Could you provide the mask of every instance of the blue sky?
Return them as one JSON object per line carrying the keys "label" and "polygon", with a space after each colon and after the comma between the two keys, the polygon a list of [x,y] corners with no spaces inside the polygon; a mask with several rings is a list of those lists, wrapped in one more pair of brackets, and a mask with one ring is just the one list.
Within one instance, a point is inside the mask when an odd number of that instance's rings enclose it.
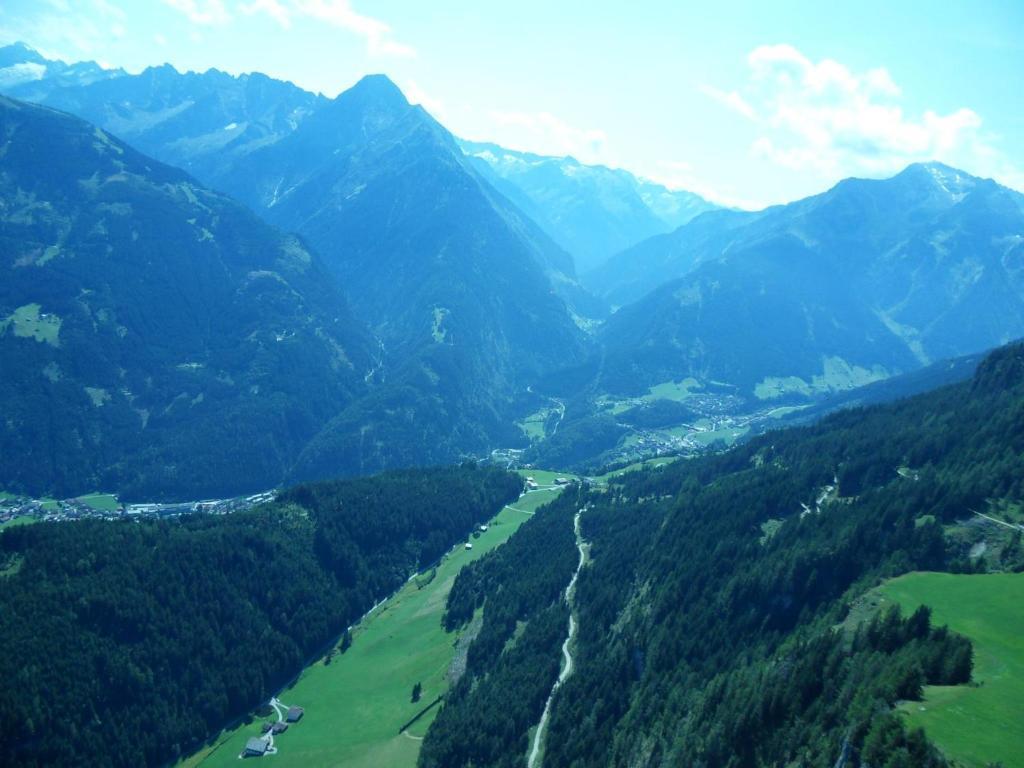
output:
{"label": "blue sky", "polygon": [[522,0],[5,0],[0,8],[0,42],[23,40],[46,54],[69,60],[89,59],[135,71],[168,61],[180,69],[216,68],[235,73],[257,70],[333,96],[369,72],[384,72],[458,135],[548,154],[572,154],[582,161],[606,163],[731,204],[754,207],[815,194],[844,176],[885,176],[916,160],[937,159],[1024,190],[1024,2],[731,2]]}

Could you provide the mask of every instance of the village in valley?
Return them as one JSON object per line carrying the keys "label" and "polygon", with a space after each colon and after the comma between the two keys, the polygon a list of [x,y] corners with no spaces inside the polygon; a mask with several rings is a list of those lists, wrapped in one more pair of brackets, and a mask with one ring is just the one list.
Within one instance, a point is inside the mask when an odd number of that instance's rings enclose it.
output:
{"label": "village in valley", "polygon": [[276,489],[240,497],[179,502],[122,503],[114,494],[92,494],[61,500],[47,498],[39,499],[21,495],[0,494],[0,527],[15,524],[46,521],[51,522],[64,522],[88,519],[119,520],[163,519],[193,513],[220,515],[243,511],[276,498]]}

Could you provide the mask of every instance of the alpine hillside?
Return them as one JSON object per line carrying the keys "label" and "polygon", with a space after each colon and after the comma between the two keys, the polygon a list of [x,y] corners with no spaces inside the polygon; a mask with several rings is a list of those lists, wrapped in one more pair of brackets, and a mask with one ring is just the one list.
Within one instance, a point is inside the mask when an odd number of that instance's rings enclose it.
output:
{"label": "alpine hillside", "polygon": [[605,369],[611,388],[688,377],[729,383],[761,399],[847,388],[939,360],[988,349],[1024,335],[1024,196],[999,184],[935,163],[912,165],[892,178],[881,180],[847,179],[824,194],[757,213],[711,212],[670,234],[656,238],[614,257],[594,277],[593,286],[615,303],[632,302],[615,313],[601,333],[607,352]]}
{"label": "alpine hillside", "polygon": [[[370,76],[332,100],[258,74],[233,77],[218,71],[180,73],[166,64],[135,75],[115,73],[101,82],[73,85],[42,75],[8,90],[32,89],[37,98],[93,120],[164,161],[183,167],[207,184],[249,205],[264,220],[303,237],[319,254],[359,320],[372,329],[375,390],[371,400],[358,402],[329,424],[298,465],[296,477],[311,478],[404,465],[448,461],[524,440],[513,420],[533,406],[527,387],[551,370],[582,358],[588,341],[580,326],[605,313],[604,304],[578,286],[572,257],[477,172],[449,133],[420,107],[410,105],[398,88],[384,76]],[[12,60],[40,57],[20,45],[3,49]]]}
{"label": "alpine hillside", "polygon": [[353,317],[322,263],[296,237],[278,232],[240,205],[201,186],[186,174],[148,158],[93,125],[54,110],[0,97],[0,343],[3,487],[30,493],[74,494],[97,488],[116,490],[129,497],[182,497],[257,490],[280,482],[304,446],[327,420],[367,389],[366,378],[373,367],[371,338]]}
{"label": "alpine hillside", "polygon": [[420,107],[411,105],[386,76],[368,76],[319,110],[288,137],[243,159],[219,184],[275,224],[303,235],[320,253],[386,351],[384,420],[367,421],[362,410],[341,415],[306,455],[301,471],[318,472],[332,462],[372,468],[407,459],[411,445],[427,450],[426,460],[449,460],[463,451],[478,452],[522,438],[509,421],[516,401],[538,377],[582,356],[587,341],[573,314],[589,312],[592,303],[575,282],[572,258],[472,169],[451,135]]}

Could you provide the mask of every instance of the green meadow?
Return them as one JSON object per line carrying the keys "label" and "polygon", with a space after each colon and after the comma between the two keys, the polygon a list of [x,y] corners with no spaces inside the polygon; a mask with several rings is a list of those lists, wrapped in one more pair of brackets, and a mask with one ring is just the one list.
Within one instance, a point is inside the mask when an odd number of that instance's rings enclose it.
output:
{"label": "green meadow", "polygon": [[543,408],[528,416],[518,423],[520,428],[531,441],[537,441],[546,437],[546,432],[545,425],[547,420],[552,412],[551,408]]}
{"label": "green meadow", "polygon": [[61,325],[61,319],[52,314],[40,313],[41,305],[33,303],[18,308],[4,320],[0,321],[0,333],[4,332],[8,327],[12,327],[15,336],[34,339],[39,342],[47,343],[55,346],[59,346],[59,333]]}
{"label": "green meadow", "polygon": [[611,478],[622,476],[629,472],[635,471],[644,468],[654,468],[667,465],[675,462],[679,460],[680,456],[664,456],[636,462],[627,466],[607,472],[603,474],[595,476],[593,479],[599,482],[608,482]]}
{"label": "green meadow", "polygon": [[974,647],[974,670],[972,684],[961,686],[926,686],[924,702],[906,702],[901,708],[909,726],[920,726],[948,757],[970,767],[981,768],[999,762],[1006,768],[1024,768],[1024,596],[1024,574],[997,574],[959,575],[929,572],[908,574],[888,582],[877,590],[883,601],[897,602],[907,614],[923,603],[933,608],[933,623],[947,626],[972,640]]}
{"label": "green meadow", "polygon": [[649,388],[649,393],[643,397],[644,400],[651,401],[659,399],[663,399],[680,402],[686,400],[690,395],[692,390],[699,390],[703,386],[694,378],[690,377],[678,382],[672,381],[663,382]]}
{"label": "green meadow", "polygon": [[[415,766],[421,740],[439,708],[433,707],[401,736],[398,729],[448,688],[447,672],[455,654],[458,633],[446,633],[440,625],[446,599],[460,569],[506,541],[533,511],[556,496],[558,489],[529,493],[501,511],[478,537],[471,538],[472,551],[461,543],[451,550],[435,570],[415,577],[353,630],[353,644],[345,654],[335,654],[328,665],[322,658],[305,670],[295,685],[278,696],[283,703],[305,707],[304,719],[274,740],[279,753],[263,760],[271,760],[274,766],[342,765],[357,768]],[[238,756],[248,738],[259,735],[261,718],[220,736],[216,743],[184,761],[183,766],[238,766]],[[411,702],[412,687],[419,681],[423,690],[419,703]]]}
{"label": "green meadow", "polygon": [[[565,478],[569,480],[575,480],[579,478],[575,475],[568,473],[537,469],[520,469],[515,471],[524,478],[532,477],[539,486],[554,485],[556,478]],[[521,506],[517,501],[514,506]]]}
{"label": "green meadow", "polygon": [[697,379],[690,377],[677,382],[673,381],[662,382],[649,387],[648,392],[638,397],[627,398],[621,399],[611,395],[603,395],[597,399],[597,404],[613,415],[617,415],[643,403],[649,403],[659,400],[668,400],[678,402],[683,402],[695,391],[700,390],[704,387]]}
{"label": "green meadow", "polygon": [[116,496],[112,494],[94,493],[78,497],[77,500],[96,510],[103,511],[116,511],[120,506]]}
{"label": "green meadow", "polygon": [[741,437],[749,432],[749,427],[744,426],[742,427],[725,427],[720,429],[701,432],[685,432],[689,437],[701,445],[710,445],[715,442],[721,440],[728,446],[732,445]]}

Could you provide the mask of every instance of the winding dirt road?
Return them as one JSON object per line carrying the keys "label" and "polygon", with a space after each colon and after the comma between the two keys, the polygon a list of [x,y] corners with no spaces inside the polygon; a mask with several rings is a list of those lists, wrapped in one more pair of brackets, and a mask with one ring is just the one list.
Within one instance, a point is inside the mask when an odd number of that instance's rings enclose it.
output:
{"label": "winding dirt road", "polygon": [[572,612],[574,591],[580,571],[585,563],[585,545],[580,532],[580,517],[583,510],[579,510],[574,517],[574,529],[579,557],[578,565],[568,586],[565,591],[565,599],[570,607],[570,612],[567,636],[562,646],[562,652],[565,663],[547,699],[543,713],[534,736],[532,747],[528,760],[528,768],[536,768],[539,759],[540,747],[550,714],[554,697],[559,688],[572,672],[573,662],[570,647],[577,631],[576,621]]}

